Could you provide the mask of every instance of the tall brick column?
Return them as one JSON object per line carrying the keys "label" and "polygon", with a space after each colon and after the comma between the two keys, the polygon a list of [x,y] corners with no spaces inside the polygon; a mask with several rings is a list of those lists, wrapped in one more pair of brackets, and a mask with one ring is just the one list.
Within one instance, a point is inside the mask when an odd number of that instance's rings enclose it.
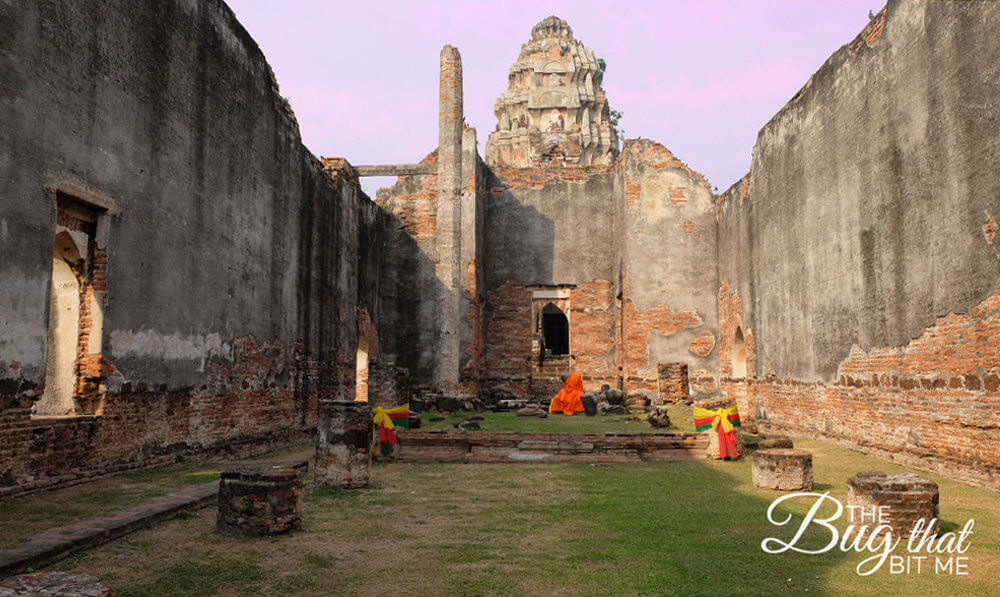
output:
{"label": "tall brick column", "polygon": [[440,286],[437,329],[438,342],[435,381],[443,390],[459,381],[460,320],[461,254],[462,139],[464,118],[461,56],[456,48],[448,45],[442,49],[440,60],[438,174],[437,221],[437,258],[436,271]]}

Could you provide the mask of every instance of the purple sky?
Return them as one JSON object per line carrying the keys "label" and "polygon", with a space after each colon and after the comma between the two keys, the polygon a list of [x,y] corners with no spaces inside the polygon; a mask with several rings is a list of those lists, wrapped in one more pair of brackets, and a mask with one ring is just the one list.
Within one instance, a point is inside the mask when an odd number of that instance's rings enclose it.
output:
{"label": "purple sky", "polygon": [[[335,2],[331,0],[227,0],[241,22],[261,46],[297,116],[305,143],[315,155],[342,156],[354,164],[415,163],[437,146],[438,53],[444,44],[456,45],[463,57],[466,122],[478,129],[480,155],[484,154],[486,137],[496,126],[492,103],[504,91],[508,71],[534,24],[553,13],[568,21],[575,36],[608,62],[604,83],[611,108],[623,111],[622,125],[628,138],[642,137],[660,141],[722,191],[747,172],[757,131],[781,108],[836,49],[850,41],[867,23],[869,10],[878,12],[885,0],[682,0],[647,2],[522,1],[486,2],[427,0],[417,1]],[[370,195],[392,179],[366,179],[364,186]]]}

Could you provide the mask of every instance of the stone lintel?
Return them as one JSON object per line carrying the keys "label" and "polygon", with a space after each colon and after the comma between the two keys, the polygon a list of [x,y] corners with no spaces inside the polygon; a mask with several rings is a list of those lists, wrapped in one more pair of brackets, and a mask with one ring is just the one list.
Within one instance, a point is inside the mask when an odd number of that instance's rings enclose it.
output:
{"label": "stone lintel", "polygon": [[355,166],[354,169],[359,177],[388,176],[417,175],[420,174],[437,174],[437,168],[435,164],[419,163],[414,164],[399,164],[367,165]]}

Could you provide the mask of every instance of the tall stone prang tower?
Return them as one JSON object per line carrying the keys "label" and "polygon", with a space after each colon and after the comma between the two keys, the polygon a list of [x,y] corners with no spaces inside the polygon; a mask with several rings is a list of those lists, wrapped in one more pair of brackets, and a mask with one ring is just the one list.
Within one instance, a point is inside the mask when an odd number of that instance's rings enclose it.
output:
{"label": "tall stone prang tower", "polygon": [[572,30],[564,20],[551,15],[533,27],[531,41],[523,45],[519,57],[510,69],[507,89],[496,101],[494,110],[498,120],[496,130],[489,135],[486,147],[486,163],[498,167],[581,166],[612,164],[619,154],[617,134],[610,120],[610,109],[602,86],[603,72],[593,52],[573,37]]}

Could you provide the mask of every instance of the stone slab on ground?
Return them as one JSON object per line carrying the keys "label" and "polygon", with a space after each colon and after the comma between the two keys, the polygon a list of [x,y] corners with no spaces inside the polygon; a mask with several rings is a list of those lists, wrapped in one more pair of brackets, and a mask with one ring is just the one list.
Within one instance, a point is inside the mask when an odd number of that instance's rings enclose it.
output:
{"label": "stone slab on ground", "polygon": [[111,597],[111,590],[96,577],[92,575],[57,571],[25,574],[0,580],[0,597]]}
{"label": "stone slab on ground", "polygon": [[54,563],[80,550],[92,548],[165,519],[171,518],[181,511],[201,508],[216,503],[219,483],[215,481],[168,494],[111,514],[82,521],[66,526],[46,530],[32,536],[18,547],[0,552],[0,577],[23,572],[28,568],[38,568]]}

